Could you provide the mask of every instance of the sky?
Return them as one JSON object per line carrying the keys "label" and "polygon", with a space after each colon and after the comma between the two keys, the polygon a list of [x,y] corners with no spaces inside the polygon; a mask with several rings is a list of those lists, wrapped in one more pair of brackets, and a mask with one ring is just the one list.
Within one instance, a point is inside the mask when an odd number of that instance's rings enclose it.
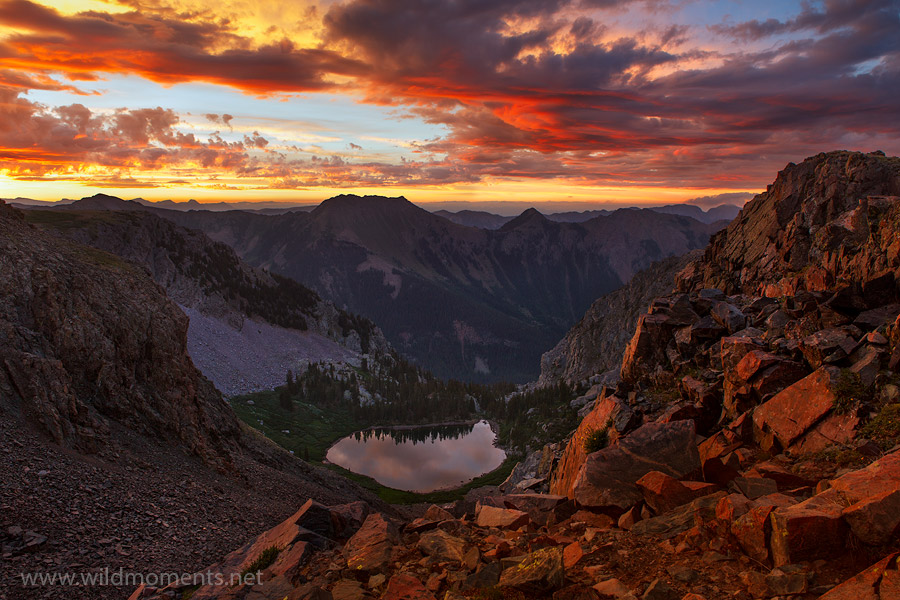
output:
{"label": "sky", "polygon": [[420,203],[521,202],[598,205],[661,204],[704,198],[707,205],[761,191],[787,163],[835,148],[900,154],[900,0],[341,0],[0,0],[0,197],[77,198],[100,192],[131,198],[219,201],[265,200],[310,203],[341,193],[401,195]]}

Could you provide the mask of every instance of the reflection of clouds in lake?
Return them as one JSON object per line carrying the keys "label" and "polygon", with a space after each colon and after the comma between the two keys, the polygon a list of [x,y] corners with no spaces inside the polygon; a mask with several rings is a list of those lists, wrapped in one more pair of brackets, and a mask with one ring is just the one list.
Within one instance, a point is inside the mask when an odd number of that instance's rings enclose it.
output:
{"label": "reflection of clouds in lake", "polygon": [[458,485],[499,466],[505,458],[505,452],[493,446],[495,437],[488,423],[482,421],[472,427],[471,431],[458,437],[447,437],[423,441],[410,439],[398,443],[389,436],[356,437],[352,435],[340,441],[329,450],[327,456],[329,461],[352,471],[372,477],[384,485],[404,490],[417,491],[430,491],[441,488]]}

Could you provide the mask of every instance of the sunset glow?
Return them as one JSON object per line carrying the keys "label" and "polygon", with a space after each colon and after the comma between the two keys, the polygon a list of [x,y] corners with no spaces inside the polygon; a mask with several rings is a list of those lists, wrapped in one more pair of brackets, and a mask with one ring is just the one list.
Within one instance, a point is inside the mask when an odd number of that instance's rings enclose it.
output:
{"label": "sunset glow", "polygon": [[503,0],[498,2],[357,0],[311,2],[175,0],[0,0],[0,196],[55,200],[104,193],[158,199],[318,201],[341,192],[402,195],[419,202],[498,201],[622,204],[667,203],[726,193],[761,191],[783,165],[832,148],[900,153],[900,1],[827,0],[823,2],[642,0]]}

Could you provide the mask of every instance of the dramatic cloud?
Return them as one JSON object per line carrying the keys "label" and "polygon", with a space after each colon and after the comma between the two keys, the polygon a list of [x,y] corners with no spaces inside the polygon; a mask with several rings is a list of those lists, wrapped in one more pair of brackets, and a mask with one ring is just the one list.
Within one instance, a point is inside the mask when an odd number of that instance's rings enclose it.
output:
{"label": "dramatic cloud", "polygon": [[[289,23],[273,21],[262,38],[241,26],[247,7],[217,10],[201,0],[127,0],[127,12],[66,14],[27,0],[0,0],[0,23],[8,29],[0,41],[0,84],[7,88],[0,130],[4,170],[14,176],[29,177],[106,167],[124,177],[182,167],[239,178],[252,177],[261,186],[437,185],[492,180],[559,180],[588,186],[623,185],[750,188],[763,186],[785,162],[839,147],[900,152],[900,0],[830,0],[800,3],[769,19],[698,24],[672,21],[686,3],[662,0],[495,0],[356,0],[294,8],[303,16]],[[320,92],[357,94],[369,103],[396,108],[398,113],[441,128],[442,135],[412,144],[413,160],[367,158],[360,144],[345,140],[350,153],[294,152],[249,129],[228,142],[219,137],[197,140],[171,111],[134,106],[109,114],[95,114],[83,106],[39,107],[20,95],[28,89],[77,91],[79,83],[111,74],[134,74],[160,83],[203,82],[225,85],[258,97]],[[212,105],[202,117],[234,134],[234,117]]]}

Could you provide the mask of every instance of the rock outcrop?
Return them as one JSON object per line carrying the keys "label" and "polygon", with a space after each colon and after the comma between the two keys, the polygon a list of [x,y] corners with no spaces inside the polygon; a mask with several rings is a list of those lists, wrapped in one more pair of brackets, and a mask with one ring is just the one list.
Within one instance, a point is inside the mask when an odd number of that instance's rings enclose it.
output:
{"label": "rock outcrop", "polygon": [[849,302],[857,308],[884,305],[897,296],[896,279],[900,243],[897,239],[900,189],[900,157],[885,157],[883,153],[831,152],[812,157],[799,164],[789,164],[763,194],[748,202],[735,220],[725,229],[714,236],[703,258],[679,277],[679,290],[718,288],[729,294],[740,293],[773,297],[793,295],[800,291],[845,292],[834,301],[836,309]]}
{"label": "rock outcrop", "polygon": [[111,423],[117,423],[142,434],[169,438],[221,468],[228,468],[231,453],[242,433],[237,419],[210,382],[194,367],[186,349],[187,318],[142,269],[109,253],[59,239],[26,223],[18,212],[4,207],[0,220],[0,405],[25,415],[58,443],[93,452],[105,444]]}

